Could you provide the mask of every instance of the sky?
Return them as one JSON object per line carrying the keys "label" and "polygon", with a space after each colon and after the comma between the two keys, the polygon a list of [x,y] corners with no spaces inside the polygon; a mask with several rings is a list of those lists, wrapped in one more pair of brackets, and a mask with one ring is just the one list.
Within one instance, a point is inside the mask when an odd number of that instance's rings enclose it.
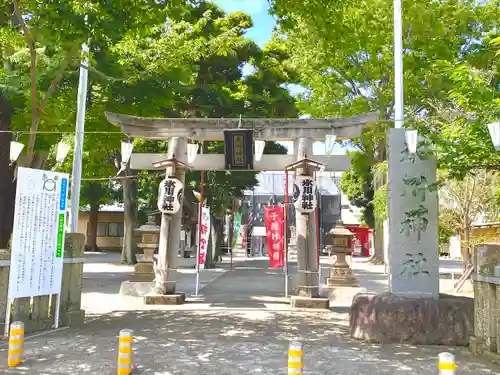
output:
{"label": "sky", "polygon": [[[272,35],[276,22],[273,16],[269,14],[269,5],[267,0],[212,0],[218,5],[227,13],[238,11],[242,11],[250,15],[252,18],[254,26],[247,32],[246,36],[262,47],[269,41]],[[325,155],[325,146],[323,142],[315,142],[313,146],[313,154],[320,155]],[[297,85],[288,85],[288,89],[292,95],[296,95],[303,91],[303,88]],[[345,150],[338,143],[333,150],[333,154],[344,154]],[[287,146],[289,154],[293,154],[293,142],[279,142]],[[243,69],[243,74],[250,74],[253,68],[247,65]]]}
{"label": "sky", "polygon": [[243,11],[251,16],[254,24],[254,27],[247,33],[247,37],[252,40],[262,47],[271,38],[272,32],[276,24],[275,19],[269,13],[269,5],[267,0],[214,0],[217,5],[218,5],[228,13],[239,11]]}

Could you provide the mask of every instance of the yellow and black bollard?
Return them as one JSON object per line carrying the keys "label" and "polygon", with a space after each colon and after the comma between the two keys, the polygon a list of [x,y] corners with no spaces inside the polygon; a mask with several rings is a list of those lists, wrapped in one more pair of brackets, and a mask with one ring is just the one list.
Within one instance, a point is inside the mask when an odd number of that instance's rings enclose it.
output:
{"label": "yellow and black bollard", "polygon": [[8,354],[8,367],[16,367],[20,365],[23,359],[24,341],[24,323],[20,321],[16,321],[11,324],[10,329],[9,341]]}

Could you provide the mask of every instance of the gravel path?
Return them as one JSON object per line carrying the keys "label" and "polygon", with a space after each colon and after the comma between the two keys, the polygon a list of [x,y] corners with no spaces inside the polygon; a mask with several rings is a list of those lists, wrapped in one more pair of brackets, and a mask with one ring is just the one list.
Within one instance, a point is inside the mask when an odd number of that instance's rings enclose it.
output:
{"label": "gravel path", "polygon": [[0,347],[0,374],[115,374],[117,336],[120,329],[131,328],[135,333],[135,362],[138,368],[133,374],[168,375],[195,375],[286,374],[287,348],[289,340],[298,339],[305,343],[305,375],[409,374],[437,375],[436,360],[438,352],[449,350],[457,355],[458,375],[500,375],[500,369],[488,363],[472,357],[465,348],[417,347],[401,345],[372,345],[350,339],[347,334],[347,308],[338,307],[326,312],[290,311],[282,298],[283,276],[280,270],[269,270],[263,261],[253,260],[218,278],[203,290],[203,296],[180,307],[159,310],[115,311],[88,323],[81,329],[67,329],[28,339],[26,343],[25,362],[19,369],[6,370],[6,347]]}

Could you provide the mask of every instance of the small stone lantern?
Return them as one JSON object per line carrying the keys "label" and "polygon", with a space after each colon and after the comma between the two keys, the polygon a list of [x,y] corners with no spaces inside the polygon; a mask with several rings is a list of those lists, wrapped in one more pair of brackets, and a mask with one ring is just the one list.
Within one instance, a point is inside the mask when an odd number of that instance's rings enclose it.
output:
{"label": "small stone lantern", "polygon": [[336,225],[328,234],[327,242],[332,248],[332,252],[336,257],[334,262],[329,271],[329,276],[326,280],[326,286],[351,286],[355,287],[359,286],[359,281],[356,279],[350,266],[346,260],[346,256],[352,252],[350,245],[354,236],[354,234],[349,229],[345,228],[342,222],[338,221]]}
{"label": "small stone lantern", "polygon": [[160,227],[156,224],[154,215],[149,215],[147,223],[135,231],[141,234],[141,242],[137,246],[143,250],[143,254],[137,254],[136,257],[137,263],[134,267],[134,272],[130,281],[141,282],[149,282],[155,280],[155,275],[153,265],[153,257],[158,248],[159,244]]}

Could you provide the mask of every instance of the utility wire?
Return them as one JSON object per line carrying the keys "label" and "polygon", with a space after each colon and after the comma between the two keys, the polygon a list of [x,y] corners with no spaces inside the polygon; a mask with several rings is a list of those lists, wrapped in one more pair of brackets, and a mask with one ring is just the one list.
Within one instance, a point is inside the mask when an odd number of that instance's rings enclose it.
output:
{"label": "utility wire", "polygon": [[[0,133],[4,133],[25,134],[73,134],[76,132],[74,131],[35,131],[25,130],[27,131],[21,130],[0,130]],[[120,131],[84,131],[84,134],[123,134],[124,136],[124,133]]]}

